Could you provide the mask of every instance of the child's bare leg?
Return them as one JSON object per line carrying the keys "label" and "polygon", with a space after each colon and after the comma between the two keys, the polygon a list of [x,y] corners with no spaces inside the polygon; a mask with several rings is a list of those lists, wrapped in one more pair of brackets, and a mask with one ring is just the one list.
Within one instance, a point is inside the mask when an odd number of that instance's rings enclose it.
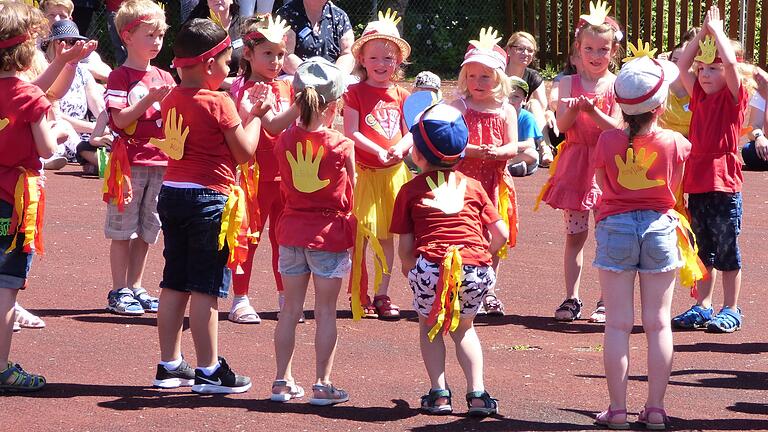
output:
{"label": "child's bare leg", "polygon": [[295,331],[298,320],[302,313],[310,273],[300,275],[289,275],[281,274],[284,288],[284,303],[280,312],[279,319],[275,331],[274,339],[276,364],[277,368],[276,375],[276,380],[293,381],[292,370],[292,360],[295,344]]}
{"label": "child's bare leg", "polygon": [[334,359],[337,341],[336,310],[336,304],[341,286],[342,278],[326,278],[314,276],[316,333],[315,337],[316,369],[317,384],[331,384],[330,376]]}
{"label": "child's bare leg", "polygon": [[564,270],[566,293],[567,298],[579,298],[580,281],[583,264],[583,249],[588,236],[588,231],[584,231],[579,233],[566,235],[566,239],[564,255]]}
{"label": "child's bare leg", "polygon": [[721,276],[724,292],[724,306],[735,310],[737,308],[741,285],[741,270],[727,271],[723,271]]}
{"label": "child's bare leg", "polygon": [[[483,372],[483,356],[481,344],[473,324],[473,318],[462,318],[456,330],[450,333],[455,345],[457,358],[460,365],[465,375],[467,383],[467,392],[480,391],[484,391]],[[483,400],[477,399],[472,401],[473,405],[483,406]]]}
{"label": "child's bare leg", "polygon": [[[428,334],[432,326],[428,325],[426,317],[419,316],[420,347],[422,358],[430,380],[431,389],[435,390],[440,389],[448,389],[445,374],[445,363],[446,351],[442,331],[435,336],[434,340],[430,342]],[[442,405],[447,404],[447,398],[439,398],[435,404]]]}
{"label": "child's bare leg", "polygon": [[[388,239],[380,239],[379,241],[382,247],[384,254],[385,260],[387,267],[391,273],[393,267],[394,261],[394,241],[393,237]],[[391,278],[389,274],[384,274],[381,282],[379,285],[376,295],[388,295],[388,290]]]}
{"label": "child's bare leg", "polygon": [[[494,270],[495,275],[497,276],[497,281],[498,279],[498,273],[500,265],[500,258],[497,254],[493,254],[492,259],[492,267]],[[495,283],[492,283],[488,288],[486,292],[485,296],[491,295],[496,296]]]}
{"label": "child's bare leg", "polygon": [[[704,308],[708,308],[712,307],[713,290],[717,279],[717,270],[712,267],[707,267],[709,276],[703,280],[697,282],[696,289],[697,287],[697,303]],[[725,282],[724,287],[725,289]]]}
{"label": "child's bare leg", "polygon": [[[633,298],[635,271],[615,272],[600,269],[599,278],[606,309],[606,318],[603,349],[603,358],[610,400],[610,407],[614,410],[626,409],[626,398],[629,362],[629,339],[634,321]],[[626,414],[616,416],[614,422],[624,422]]]}
{"label": "child's bare leg", "polygon": [[142,287],[142,280],[148,253],[149,244],[140,238],[130,240],[129,253],[129,257],[126,275],[126,283],[129,288],[138,288]]}
{"label": "child's bare leg", "polygon": [[217,349],[218,335],[218,299],[214,296],[197,292],[192,292],[190,304],[190,328],[192,335],[195,348],[198,367],[212,367],[218,363],[218,353]]}
{"label": "child's bare leg", "polygon": [[8,362],[13,331],[13,324],[15,317],[15,306],[18,289],[11,289],[0,286],[0,370],[4,370]]}
{"label": "child's bare leg", "polygon": [[161,299],[157,315],[157,325],[160,348],[161,361],[169,362],[181,359],[181,342],[184,316],[190,295],[191,294],[166,288],[161,290],[160,299]]}
{"label": "child's bare leg", "polygon": [[[664,408],[664,397],[671,371],[673,354],[673,337],[671,327],[671,307],[676,271],[660,273],[640,273],[640,279],[643,326],[648,344],[648,397],[646,401],[646,407]],[[649,417],[648,421],[656,423],[664,422],[662,416],[656,412],[648,413]]]}
{"label": "child's bare leg", "polygon": [[127,274],[130,258],[130,240],[112,240],[110,247],[110,262],[113,286],[113,292],[127,286]]}

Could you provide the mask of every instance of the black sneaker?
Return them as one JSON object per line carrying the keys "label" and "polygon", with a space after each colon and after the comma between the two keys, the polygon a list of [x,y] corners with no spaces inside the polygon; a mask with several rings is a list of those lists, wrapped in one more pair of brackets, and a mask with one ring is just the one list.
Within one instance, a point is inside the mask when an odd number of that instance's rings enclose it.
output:
{"label": "black sneaker", "polygon": [[174,370],[168,370],[163,364],[158,364],[155,378],[153,382],[153,387],[164,388],[177,388],[183,386],[193,386],[195,379],[195,372],[186,361],[182,359],[180,366]]}
{"label": "black sneaker", "polygon": [[192,392],[209,394],[214,393],[228,394],[231,393],[242,393],[250,389],[251,385],[250,377],[240,376],[233,372],[223,357],[219,357],[220,366],[213,375],[209,376],[205,375],[201,370],[195,368],[195,375],[194,384],[192,387]]}

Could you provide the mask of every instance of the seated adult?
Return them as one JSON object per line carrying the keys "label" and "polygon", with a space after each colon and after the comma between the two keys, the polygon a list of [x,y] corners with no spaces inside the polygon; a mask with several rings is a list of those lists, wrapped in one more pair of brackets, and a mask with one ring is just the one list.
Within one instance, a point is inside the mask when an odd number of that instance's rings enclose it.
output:
{"label": "seated adult", "polygon": [[745,169],[755,171],[768,171],[768,141],[763,130],[766,120],[766,100],[768,97],[768,82],[764,71],[760,71],[755,74],[755,80],[759,86],[756,93],[754,94],[750,103],[750,116],[749,123],[753,128],[750,134],[751,141],[742,147],[742,158],[745,165]]}
{"label": "seated adult", "polygon": [[351,49],[354,42],[354,36],[348,15],[341,9],[328,0],[289,0],[279,9],[276,14],[286,20],[291,28],[287,36],[287,54],[283,69],[285,73],[292,74],[296,71],[296,67],[304,60],[317,55],[335,63],[344,72],[351,74],[355,65],[355,60],[352,54]]}

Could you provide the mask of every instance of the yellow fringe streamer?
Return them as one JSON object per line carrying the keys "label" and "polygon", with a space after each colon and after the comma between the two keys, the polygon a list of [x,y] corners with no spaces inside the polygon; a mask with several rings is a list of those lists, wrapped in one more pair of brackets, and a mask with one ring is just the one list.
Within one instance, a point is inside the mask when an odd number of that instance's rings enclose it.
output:
{"label": "yellow fringe streamer", "polygon": [[[255,228],[260,222],[260,215],[258,211],[258,202],[257,198],[260,173],[260,168],[258,162],[254,161],[252,164],[246,163],[239,165],[239,169],[241,174],[241,180],[248,204],[247,208],[250,210],[248,216],[249,226],[248,235],[248,241],[252,244],[258,244],[259,240],[259,233]],[[256,208],[256,211],[251,211]]]}
{"label": "yellow fringe streamer", "polygon": [[370,229],[362,224],[358,222],[354,248],[351,279],[351,301],[353,320],[360,320],[363,315],[362,305],[360,299],[362,270],[365,265],[364,248],[364,243],[366,239],[373,252],[374,256],[375,275],[374,284],[374,293],[377,293],[384,274],[389,274],[389,271],[383,249],[378,239]]}
{"label": "yellow fringe streamer", "polygon": [[[453,245],[449,247],[443,259],[440,272],[442,273],[439,282],[443,283],[436,288],[440,290],[440,298],[434,300],[440,302],[439,308],[435,318],[430,313],[430,319],[436,318],[435,323],[428,333],[428,337],[431,343],[443,327],[445,323],[446,315],[450,314],[450,324],[444,333],[455,331],[459,324],[461,307],[459,296],[459,289],[461,284],[462,270],[462,258],[459,252],[460,246]],[[446,304],[451,305],[446,308]]]}
{"label": "yellow fringe streamer", "polygon": [[11,226],[8,234],[13,235],[13,239],[9,247],[5,252],[6,254],[11,252],[17,247],[18,232],[21,231],[24,237],[23,244],[23,250],[28,253],[34,251],[42,252],[41,230],[42,226],[42,222],[39,218],[43,209],[42,207],[43,193],[39,186],[39,176],[31,174],[22,168],[20,168],[21,172],[15,185],[14,198],[14,210],[16,214],[15,222],[15,226]]}
{"label": "yellow fringe streamer", "polygon": [[535,201],[533,210],[538,212],[540,203],[542,201],[543,197],[546,192],[551,186],[551,182],[554,175],[555,175],[559,158],[566,146],[566,141],[562,141],[557,147],[556,150],[556,154],[549,168],[549,178],[542,187]]}
{"label": "yellow fringe streamer", "polygon": [[246,204],[244,191],[238,185],[233,185],[225,205],[223,212],[220,231],[218,239],[218,250],[222,250],[226,242],[228,249],[228,267],[233,268],[239,273],[242,272],[240,265],[243,261],[236,259],[238,247],[240,245],[238,237],[244,220],[246,215]]}
{"label": "yellow fringe streamer", "polygon": [[698,247],[694,239],[690,238],[688,233],[692,233],[692,229],[688,220],[685,215],[676,210],[672,210],[673,215],[678,218],[677,235],[678,250],[679,250],[683,264],[679,272],[681,286],[693,289],[695,282],[703,279],[706,274],[706,269],[701,262],[698,256]]}
{"label": "yellow fringe streamer", "polygon": [[[505,225],[507,226],[510,238],[512,238],[512,228],[510,224],[509,216],[508,212],[510,203],[510,192],[502,176],[499,182],[499,193],[498,210]],[[506,259],[508,255],[508,245],[505,243],[503,247],[496,254],[502,259]]]}

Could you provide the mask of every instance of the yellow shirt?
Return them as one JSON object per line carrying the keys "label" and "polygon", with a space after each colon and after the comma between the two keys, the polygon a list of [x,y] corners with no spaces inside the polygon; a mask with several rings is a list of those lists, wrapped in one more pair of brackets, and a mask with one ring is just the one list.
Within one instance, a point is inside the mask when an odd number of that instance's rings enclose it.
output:
{"label": "yellow shirt", "polygon": [[688,95],[678,98],[670,89],[666,104],[666,109],[660,120],[664,128],[670,129],[678,132],[687,137],[688,137],[691,120],[692,116],[692,112],[687,108],[690,101],[690,96]]}

